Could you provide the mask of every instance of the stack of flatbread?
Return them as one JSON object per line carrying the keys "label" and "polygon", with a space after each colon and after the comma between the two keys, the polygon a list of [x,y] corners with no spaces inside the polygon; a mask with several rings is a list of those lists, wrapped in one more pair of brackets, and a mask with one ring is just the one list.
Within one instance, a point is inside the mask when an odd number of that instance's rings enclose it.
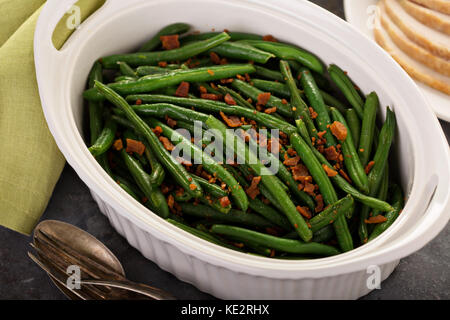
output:
{"label": "stack of flatbread", "polygon": [[379,12],[379,23],[374,31],[376,41],[415,79],[426,84],[431,87],[450,95],[450,0],[380,0],[378,4]]}

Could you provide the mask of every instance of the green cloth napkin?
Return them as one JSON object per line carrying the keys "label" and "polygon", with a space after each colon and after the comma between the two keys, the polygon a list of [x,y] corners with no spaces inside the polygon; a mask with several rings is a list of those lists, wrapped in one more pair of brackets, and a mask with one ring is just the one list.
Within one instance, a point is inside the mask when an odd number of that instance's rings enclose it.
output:
{"label": "green cloth napkin", "polygon": [[[34,31],[39,14],[45,0],[0,0],[0,69],[0,224],[15,231],[29,235],[40,218],[46,207],[65,163],[64,158],[57,147],[45,121],[40,102],[35,72],[33,52],[33,43]],[[58,50],[74,30],[67,29],[65,21],[66,17],[63,17],[55,30],[53,37],[53,43]],[[105,0],[80,0],[77,4],[81,9],[81,22],[103,4]]]}

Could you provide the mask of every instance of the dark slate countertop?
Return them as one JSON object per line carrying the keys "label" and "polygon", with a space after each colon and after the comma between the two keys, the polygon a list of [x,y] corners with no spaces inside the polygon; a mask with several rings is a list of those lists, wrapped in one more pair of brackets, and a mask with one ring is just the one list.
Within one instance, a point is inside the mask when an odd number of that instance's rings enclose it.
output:
{"label": "dark slate countertop", "polygon": [[[172,293],[179,299],[213,299],[213,297],[196,289],[191,285],[180,281],[172,275],[162,270],[152,262],[146,259],[112,228],[105,216],[101,214],[88,189],[69,166],[66,166],[42,219],[56,219],[73,224],[85,230],[104,242],[119,259],[122,263],[129,279],[163,288]],[[401,261],[394,273],[385,281],[381,285],[381,290],[375,290],[361,299],[450,299],[450,274],[449,270],[450,260],[450,227],[447,225],[440,235],[422,249]],[[26,255],[31,238],[0,227],[0,299],[65,299],[64,295],[54,286],[44,272],[35,265]],[[315,0],[314,2],[342,17],[344,16],[342,1],[338,0]],[[450,123],[440,122],[449,140],[450,134]]]}

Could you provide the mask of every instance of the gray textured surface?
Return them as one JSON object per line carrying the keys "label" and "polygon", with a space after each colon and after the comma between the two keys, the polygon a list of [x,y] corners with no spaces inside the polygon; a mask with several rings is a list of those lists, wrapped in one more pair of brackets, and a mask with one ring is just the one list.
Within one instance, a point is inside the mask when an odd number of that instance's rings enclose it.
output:
{"label": "gray textured surface", "polygon": [[[121,261],[127,274],[130,279],[166,289],[180,299],[210,299],[214,298],[189,285],[180,281],[170,274],[161,270],[153,263],[147,260],[137,251],[128,245],[126,241],[112,229],[106,217],[102,215],[92,199],[88,190],[70,167],[66,166],[42,219],[56,219],[71,223],[89,232],[104,242]],[[412,255],[402,260],[396,270],[382,285],[382,289],[374,291],[362,299],[450,299],[450,274],[449,270],[450,260],[450,229],[448,225],[441,234],[424,248]],[[47,277],[26,255],[30,238],[0,227],[0,299],[62,299],[66,298],[53,285]],[[316,0],[315,2],[343,18],[342,0]],[[441,122],[448,140],[450,136],[450,123]]]}

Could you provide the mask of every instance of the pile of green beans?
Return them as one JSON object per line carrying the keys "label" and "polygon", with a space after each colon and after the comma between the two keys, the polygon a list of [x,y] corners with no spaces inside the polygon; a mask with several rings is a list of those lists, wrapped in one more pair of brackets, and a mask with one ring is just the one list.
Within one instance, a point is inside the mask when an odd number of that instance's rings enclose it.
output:
{"label": "pile of green beans", "polygon": [[[379,120],[380,101],[375,91],[364,96],[345,71],[336,65],[327,66],[313,53],[291,44],[279,42],[270,37],[240,32],[214,32],[189,34],[190,26],[184,23],[175,23],[165,27],[143,44],[137,52],[102,57],[93,65],[83,97],[87,101],[90,135],[86,141],[88,150],[118,186],[130,197],[173,225],[206,241],[242,253],[277,259],[308,259],[335,255],[352,250],[379,236],[394,223],[404,205],[404,194],[390,172],[390,150],[395,141],[395,113],[386,107],[386,121]],[[171,38],[178,44],[172,49],[166,49],[162,36]],[[215,159],[221,153],[228,155],[226,159]],[[237,130],[233,136],[229,134],[230,129]]]}

